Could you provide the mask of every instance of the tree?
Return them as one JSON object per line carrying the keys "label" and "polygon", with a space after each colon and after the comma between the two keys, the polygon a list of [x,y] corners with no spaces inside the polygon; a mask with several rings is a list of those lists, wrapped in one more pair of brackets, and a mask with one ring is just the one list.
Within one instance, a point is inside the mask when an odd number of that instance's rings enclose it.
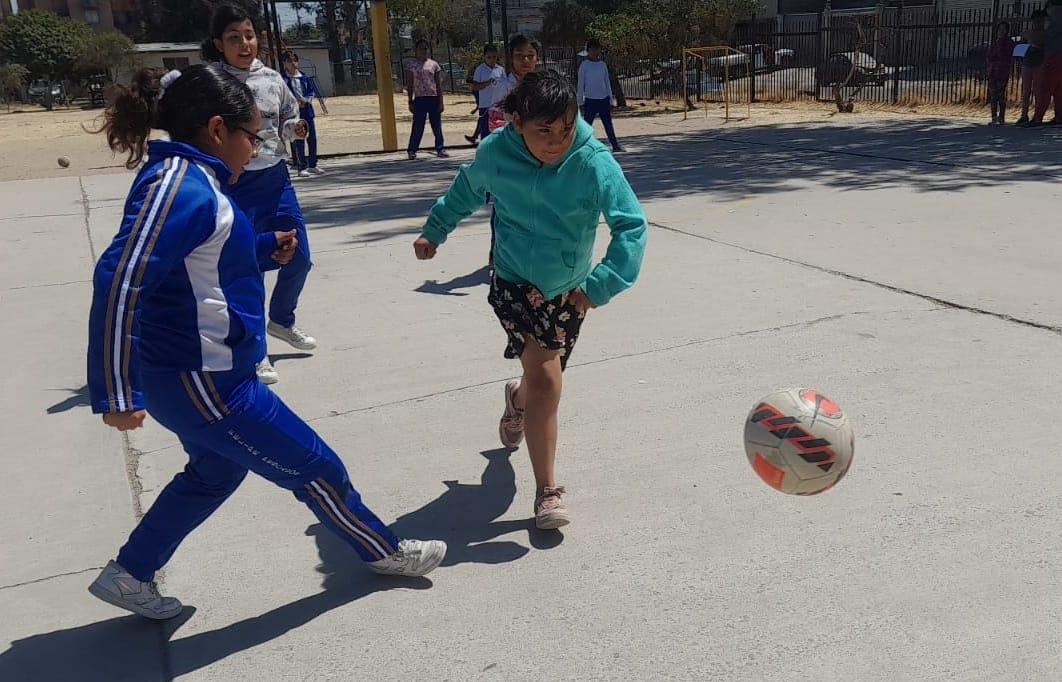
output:
{"label": "tree", "polygon": [[60,17],[52,12],[29,10],[9,17],[0,24],[0,53],[8,63],[22,64],[33,78],[46,78],[50,80],[59,80],[67,76],[75,69],[88,41],[93,37],[93,31],[87,24]]}
{"label": "tree", "polygon": [[636,57],[657,58],[672,58],[684,47],[724,42],[730,37],[737,19],[751,16],[760,9],[760,0],[630,0],[621,4],[617,12],[598,15],[588,27],[588,31],[616,50]]}
{"label": "tree", "polygon": [[19,64],[5,64],[0,66],[0,96],[5,102],[10,111],[10,103],[13,95],[21,93],[27,82],[29,75],[29,71],[23,66]]}
{"label": "tree", "polygon": [[546,45],[561,46],[578,46],[587,38],[587,27],[596,15],[593,10],[579,3],[568,0],[553,0],[543,6],[543,26],[540,38]]}
{"label": "tree", "polygon": [[112,81],[117,83],[120,73],[130,70],[136,65],[136,55],[132,41],[121,33],[111,31],[93,35],[87,40],[79,60],[79,65],[82,70],[92,72],[106,71]]}
{"label": "tree", "polygon": [[305,42],[316,42],[321,40],[324,36],[323,32],[316,26],[309,24],[299,24],[284,30],[282,37],[285,43],[289,45]]}

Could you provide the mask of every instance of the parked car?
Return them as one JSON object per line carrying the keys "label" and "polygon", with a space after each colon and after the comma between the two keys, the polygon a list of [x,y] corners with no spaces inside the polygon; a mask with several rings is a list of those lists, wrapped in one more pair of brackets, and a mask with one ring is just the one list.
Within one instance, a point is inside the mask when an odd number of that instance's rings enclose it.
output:
{"label": "parked car", "polygon": [[50,82],[42,79],[38,79],[29,86],[27,93],[31,103],[35,103],[50,109],[57,103],[65,105],[67,101],[65,90],[62,83],[54,82]]}
{"label": "parked car", "polygon": [[717,75],[728,73],[731,77],[748,75],[752,71],[759,72],[781,68],[794,59],[795,53],[792,49],[777,49],[765,44],[750,44],[738,46],[738,53],[731,53],[724,56],[715,57],[708,59],[708,67],[710,72]]}
{"label": "parked car", "polygon": [[847,86],[857,88],[884,85],[887,78],[887,74],[884,66],[876,61],[872,56],[862,52],[854,51],[835,53],[831,54],[827,60],[816,69],[816,84],[821,87],[844,84],[847,78]]}

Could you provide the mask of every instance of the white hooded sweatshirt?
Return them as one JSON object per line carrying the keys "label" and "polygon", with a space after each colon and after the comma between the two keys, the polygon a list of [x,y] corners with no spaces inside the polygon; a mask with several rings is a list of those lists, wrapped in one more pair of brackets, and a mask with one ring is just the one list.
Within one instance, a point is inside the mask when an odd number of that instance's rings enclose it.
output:
{"label": "white hooded sweatshirt", "polygon": [[225,63],[218,63],[222,68],[245,84],[251,89],[261,116],[261,126],[258,134],[264,141],[256,157],[245,166],[246,171],[257,171],[267,169],[285,161],[288,157],[287,143],[296,139],[295,126],[300,122],[298,102],[287,86],[279,73],[263,64],[260,60],[255,59],[248,70],[237,69]]}

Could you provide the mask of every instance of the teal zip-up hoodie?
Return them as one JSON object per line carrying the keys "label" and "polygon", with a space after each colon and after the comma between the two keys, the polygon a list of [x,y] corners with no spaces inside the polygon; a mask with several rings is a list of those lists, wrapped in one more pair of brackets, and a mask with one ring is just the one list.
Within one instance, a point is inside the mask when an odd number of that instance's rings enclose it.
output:
{"label": "teal zip-up hoodie", "polygon": [[[474,163],[462,166],[447,194],[437,201],[421,234],[434,244],[441,245],[460,222],[482,206],[488,192],[493,195],[496,212],[494,267],[499,278],[513,283],[534,285],[548,299],[580,287],[595,306],[603,305],[634,284],[641,266],[647,235],[647,220],[638,200],[610,151],[594,137],[592,128],[579,117],[572,147],[557,164],[543,165],[528,150],[523,139],[511,124],[481,141]],[[611,229],[611,241],[604,259],[594,267],[592,263],[594,243],[601,214]]]}

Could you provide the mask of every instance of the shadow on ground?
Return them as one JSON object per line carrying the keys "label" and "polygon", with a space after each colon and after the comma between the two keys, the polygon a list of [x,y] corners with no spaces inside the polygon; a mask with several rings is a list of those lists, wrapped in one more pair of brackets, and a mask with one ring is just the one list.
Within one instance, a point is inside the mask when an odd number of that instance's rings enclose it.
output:
{"label": "shadow on ground", "polygon": [[[902,187],[921,192],[956,191],[1025,179],[1053,181],[1062,178],[1062,129],[991,128],[973,123],[924,118],[871,120],[837,117],[830,121],[631,136],[622,141],[632,151],[617,157],[642,201],[697,195],[707,202],[744,196],[796,191],[813,182],[842,191]],[[416,162],[388,159],[335,168],[325,184],[300,184],[299,191],[312,230],[390,220],[421,220],[428,214],[436,198],[447,189],[460,163],[431,159]],[[371,242],[420,231],[417,224],[359,233],[354,242]],[[358,184],[358,191],[345,196],[334,196],[332,182]]]}
{"label": "shadow on ground", "polygon": [[[394,589],[429,589],[433,583],[427,578],[401,578],[378,576],[365,569],[349,546],[315,523],[305,532],[315,539],[321,562],[317,569],[323,576],[321,592],[221,628],[174,640],[178,630],[195,614],[196,608],[188,605],[178,618],[160,623],[129,615],[16,640],[0,656],[0,680],[77,680],[81,682],[110,682],[173,679],[208,666],[238,652],[266,643],[326,613],[374,593]],[[495,541],[500,536],[514,532],[528,532],[531,545],[542,550],[557,546],[564,538],[558,531],[536,532],[532,519],[498,521],[510,508],[516,493],[515,477],[508,449],[482,452],[487,463],[478,485],[446,481],[447,491],[428,504],[399,518],[393,526],[401,537],[445,539],[450,547],[443,567],[464,563],[498,564],[518,560],[531,550],[515,541]]]}

